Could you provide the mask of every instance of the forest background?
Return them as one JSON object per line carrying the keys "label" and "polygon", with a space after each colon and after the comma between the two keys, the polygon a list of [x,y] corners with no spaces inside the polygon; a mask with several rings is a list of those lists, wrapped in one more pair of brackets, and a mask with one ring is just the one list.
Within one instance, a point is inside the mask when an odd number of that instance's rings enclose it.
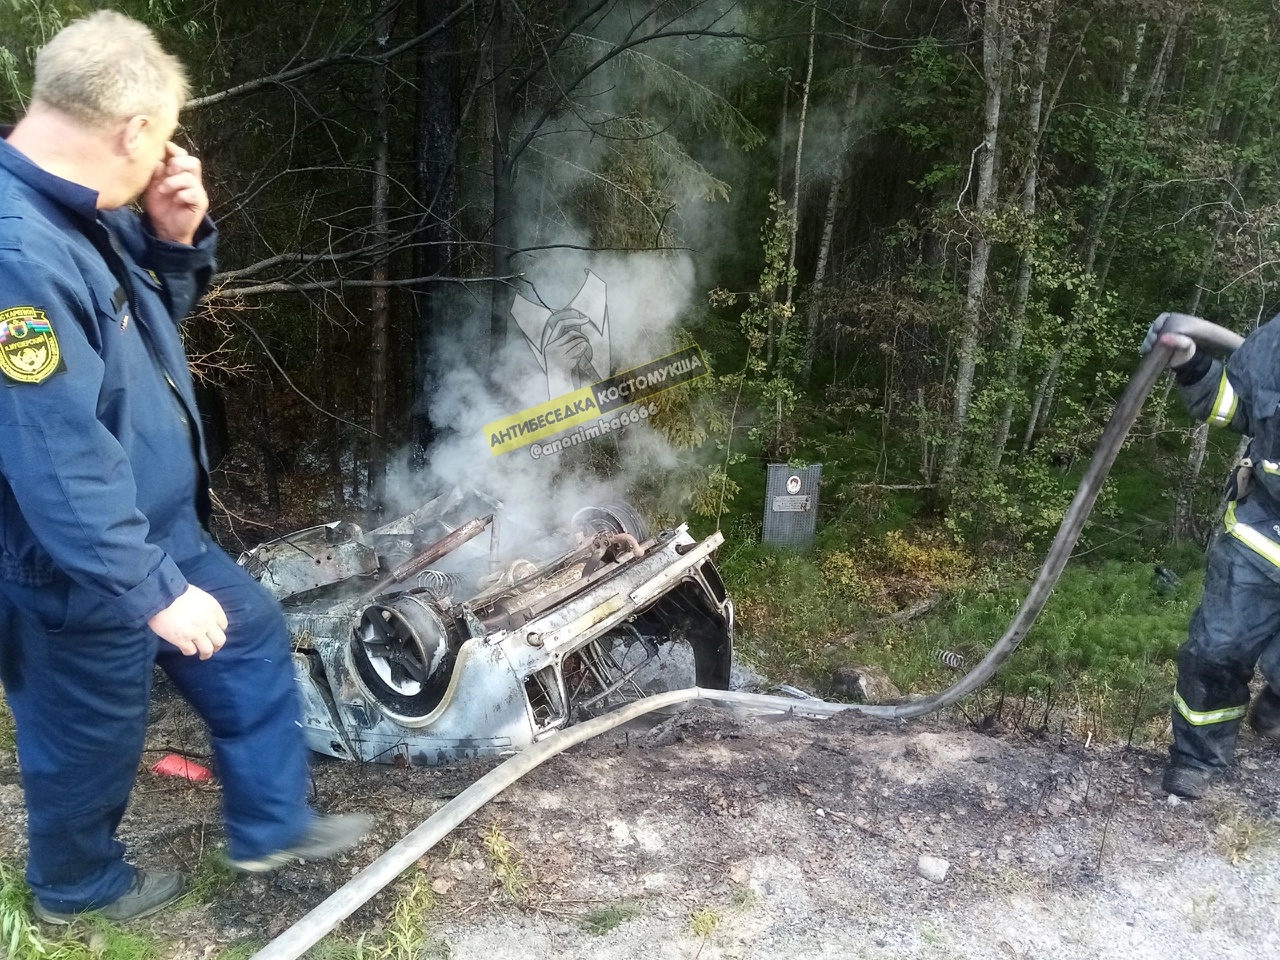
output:
{"label": "forest background", "polygon": [[[1000,635],[1130,373],[1146,326],[1162,310],[1183,310],[1246,333],[1277,311],[1277,73],[1270,51],[1280,12],[1265,0],[885,0],[395,0],[252,3],[241,0],[150,0],[108,4],[152,25],[193,74],[178,140],[202,157],[220,237],[220,273],[187,334],[215,457],[220,536],[231,551],[317,521],[390,517],[447,484],[477,485],[536,523],[554,523],[587,500],[627,496],[659,524],[688,520],[696,533],[724,530],[721,564],[739,605],[739,651],[771,677],[842,695],[841,666],[878,663],[902,689],[934,686]],[[1166,384],[1149,403],[1067,575],[1027,647],[972,716],[999,720],[1011,694],[1046,723],[1055,704],[1098,732],[1159,735],[1172,675],[1170,661],[1196,599],[1203,543],[1215,524],[1219,484],[1239,442],[1188,423]],[[489,453],[482,425],[547,398],[546,382],[511,315],[518,297],[555,313],[567,305],[590,270],[609,285],[610,355],[593,362],[617,371],[697,342],[714,374],[661,395],[650,422],[545,459]],[[103,4],[48,0],[0,0],[0,118],[17,119],[28,96],[34,51],[63,24]],[[760,544],[766,462],[824,464],[818,544],[806,557]],[[1154,577],[1153,562],[1184,578]]]}

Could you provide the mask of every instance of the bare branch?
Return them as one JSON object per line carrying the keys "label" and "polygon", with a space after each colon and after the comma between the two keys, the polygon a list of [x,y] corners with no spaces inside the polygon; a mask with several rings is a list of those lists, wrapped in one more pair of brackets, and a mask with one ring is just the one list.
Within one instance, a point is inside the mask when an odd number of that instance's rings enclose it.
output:
{"label": "bare branch", "polygon": [[188,100],[184,106],[185,110],[199,109],[228,99],[292,81],[324,68],[345,63],[368,63],[385,62],[429,39],[444,30],[474,4],[474,0],[464,0],[455,11],[431,28],[395,47],[377,55],[365,55],[353,53],[338,53],[279,71],[272,75],[251,80],[219,92]]}
{"label": "bare branch", "polygon": [[306,393],[296,386],[254,327],[242,317],[233,313],[236,322],[246,329],[258,344],[289,387],[305,402],[324,416],[362,431],[376,438],[377,434],[360,424],[345,419],[323,408],[309,397]]}
{"label": "bare branch", "polygon": [[559,243],[517,248],[511,252],[514,254],[556,249],[566,249],[593,252],[691,252],[696,248],[682,246],[614,246],[608,247]]}
{"label": "bare branch", "polygon": [[[566,99],[592,74],[617,57],[639,45],[663,39],[679,38],[690,39],[701,37],[724,39],[750,39],[749,35],[733,30],[723,30],[686,28],[663,29],[641,37],[634,37],[635,33],[643,19],[625,35],[624,39],[585,68],[569,83],[563,87],[562,98]],[[548,104],[520,141],[510,152],[507,159],[508,166],[514,163],[535,138],[543,125],[551,118],[561,101],[557,100]],[[659,3],[652,11],[659,9],[663,4]]]}
{"label": "bare branch", "polygon": [[233,298],[275,293],[285,293],[352,288],[391,287],[411,286],[426,283],[448,283],[469,284],[512,281],[522,279],[521,273],[506,276],[458,277],[432,276],[375,281],[371,280],[353,280],[339,279],[299,283],[277,282],[241,287],[230,287],[217,291],[216,296]]}

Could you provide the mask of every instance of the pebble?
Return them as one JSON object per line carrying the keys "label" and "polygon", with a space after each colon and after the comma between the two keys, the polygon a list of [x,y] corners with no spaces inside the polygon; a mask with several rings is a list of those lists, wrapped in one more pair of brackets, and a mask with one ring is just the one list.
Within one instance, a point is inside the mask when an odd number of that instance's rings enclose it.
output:
{"label": "pebble", "polygon": [[918,858],[917,865],[917,874],[925,879],[935,883],[941,883],[945,880],[950,867],[949,860],[925,855]]}
{"label": "pebble", "polygon": [[1053,847],[1052,851],[1055,856],[1060,857],[1065,856],[1066,853],[1064,845],[1058,844]]}

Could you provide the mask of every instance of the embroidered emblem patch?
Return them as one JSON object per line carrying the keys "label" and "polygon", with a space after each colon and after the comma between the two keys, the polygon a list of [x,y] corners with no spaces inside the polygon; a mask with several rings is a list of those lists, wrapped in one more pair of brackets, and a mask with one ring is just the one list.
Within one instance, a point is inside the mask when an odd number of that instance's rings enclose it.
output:
{"label": "embroidered emblem patch", "polygon": [[51,324],[44,312],[30,306],[16,306],[0,312],[0,371],[11,380],[20,383],[38,384],[64,369],[60,346]]}

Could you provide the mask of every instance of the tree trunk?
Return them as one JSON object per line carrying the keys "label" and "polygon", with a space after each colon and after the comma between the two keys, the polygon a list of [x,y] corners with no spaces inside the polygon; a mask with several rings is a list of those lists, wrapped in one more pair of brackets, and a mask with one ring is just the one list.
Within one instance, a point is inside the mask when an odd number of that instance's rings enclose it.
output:
{"label": "tree trunk", "polygon": [[[1098,247],[1103,227],[1118,188],[1117,165],[1113,162],[1108,165],[1104,178],[1103,192],[1090,223],[1082,250],[1083,273],[1090,275],[1093,271]],[[1137,24],[1134,53],[1125,71],[1119,101],[1122,114],[1126,112],[1132,95],[1132,91],[1144,44],[1147,26],[1145,22]]]}
{"label": "tree trunk", "polygon": [[[1043,21],[1035,50],[1032,71],[1033,78],[1027,106],[1027,131],[1030,152],[1025,161],[1020,206],[1025,229],[1030,231],[1036,210],[1038,182],[1040,129],[1047,60],[1052,32],[1053,0],[1049,0],[1042,13]],[[1010,340],[1007,347],[1005,386],[1007,396],[998,421],[993,445],[992,470],[999,470],[1011,430],[1015,392],[1020,373],[1020,352],[1024,334],[1026,313],[1033,271],[1033,253],[1027,248],[1021,256],[1012,309]]]}
{"label": "tree trunk", "polygon": [[279,473],[280,458],[274,444],[271,420],[271,412],[274,407],[268,400],[269,395],[268,384],[265,388],[261,379],[254,378],[250,392],[257,410],[256,422],[257,428],[257,445],[263,458],[263,475],[267,505],[272,514],[278,515],[281,508]]}
{"label": "tree trunk", "polygon": [[1209,425],[1206,421],[1197,425],[1192,434],[1192,444],[1180,484],[1176,501],[1172,537],[1175,542],[1194,537],[1193,521],[1194,517],[1194,495],[1206,453]]}
{"label": "tree trunk", "polygon": [[[797,239],[800,213],[799,209],[802,178],[802,165],[807,115],[813,74],[816,27],[816,2],[811,4],[811,12],[806,75],[802,90],[801,110],[798,124],[796,154],[791,207],[793,218],[788,254],[788,267],[785,303],[789,305],[793,302]],[[787,331],[788,319],[783,319],[781,335],[784,339]]]}
{"label": "tree trunk", "polygon": [[490,68],[492,99],[493,140],[492,145],[493,193],[491,263],[492,276],[490,334],[490,378],[496,377],[499,366],[499,358],[505,346],[513,294],[509,279],[500,279],[511,276],[515,234],[514,164],[511,154],[512,105],[510,101],[510,71],[505,59],[507,33],[502,0],[494,0],[490,52]]}
{"label": "tree trunk", "polygon": [[[1152,77],[1144,93],[1138,112],[1138,118],[1149,125],[1152,110],[1163,96],[1179,26],[1177,19],[1166,28],[1164,39],[1152,72]],[[1121,240],[1118,232],[1126,217],[1129,208],[1138,191],[1138,181],[1132,176],[1128,176],[1119,206],[1119,214],[1114,238],[1101,265],[1095,270],[1095,288],[1104,289],[1115,251]],[[1096,236],[1088,260],[1089,270],[1094,271],[1098,240]],[[1103,225],[1099,221],[1098,231],[1099,237]]]}
{"label": "tree trunk", "polygon": [[[1032,414],[1027,426],[1021,450],[1024,454],[1029,450],[1036,434],[1047,422],[1059,371],[1073,336],[1073,329],[1068,328],[1063,344],[1058,347],[1037,387],[1032,404]],[[1081,248],[1082,271],[1087,275],[1093,274],[1103,229],[1119,186],[1119,173],[1117,163],[1109,163],[1104,176],[1102,195],[1095,210]],[[1121,113],[1126,112],[1131,99],[1145,41],[1147,23],[1141,22],[1136,27],[1134,49],[1123,76],[1119,100]],[[1161,61],[1164,48],[1153,72],[1152,84],[1163,75]],[[1150,103],[1150,95],[1144,96],[1143,104]]]}
{"label": "tree trunk", "polygon": [[[1172,534],[1176,542],[1193,536],[1194,496],[1204,462],[1209,426],[1206,422],[1198,424],[1193,434],[1192,445],[1179,487]],[[1186,312],[1194,316],[1198,314],[1204,290],[1227,225],[1227,219],[1224,214],[1217,222],[1208,247],[1202,260],[1195,284],[1187,302]],[[1248,160],[1239,160],[1233,170],[1231,181],[1225,192],[1225,200],[1229,203],[1234,194],[1243,190],[1248,169]]]}
{"label": "tree trunk", "polygon": [[942,470],[941,485],[944,498],[949,495],[959,463],[974,385],[981,312],[986,286],[991,247],[986,220],[994,207],[996,185],[994,174],[1004,76],[1003,47],[999,0],[987,0],[984,14],[983,41],[985,96],[983,152],[979,172],[974,214],[976,229],[966,294],[963,322],[957,360],[957,375],[948,443]]}
{"label": "tree trunk", "polygon": [[[783,196],[787,157],[788,119],[790,84],[789,72],[784,78],[781,116],[779,127],[779,141],[778,163],[774,193],[780,200]],[[770,310],[768,321],[765,362],[767,367],[772,367],[777,333],[776,319]],[[776,292],[773,296],[776,301]]]}
{"label": "tree trunk", "polygon": [[[345,481],[342,464],[346,435],[343,428],[335,428],[327,432],[327,456],[331,494],[335,512],[341,511],[346,506]],[[340,351],[335,338],[324,338],[319,342],[316,355],[316,362],[324,370],[341,361]],[[327,410],[338,410],[340,405],[337,386],[337,378],[329,376],[320,376],[320,406]],[[321,323],[326,318],[334,315],[339,306],[335,291],[324,291],[321,298]]]}
{"label": "tree trunk", "polygon": [[[862,63],[862,47],[856,47],[852,64],[853,76],[848,95],[839,138],[839,150],[830,186],[815,270],[815,278],[809,294],[803,367],[803,377],[806,382],[811,376],[819,339],[820,302],[828,268],[836,216],[843,187],[848,175],[848,161],[847,156],[853,125],[860,100],[860,71]],[[860,7],[855,5],[852,15],[856,18]]]}
{"label": "tree trunk", "polygon": [[[387,219],[389,130],[390,118],[388,67],[385,60],[379,59],[374,62],[371,95],[374,125],[373,188],[371,234],[377,258],[373,267],[370,336],[370,427],[371,431],[368,484],[370,513],[376,517],[382,512],[387,460],[387,376],[389,345],[389,291],[387,286],[389,233]],[[392,3],[387,0],[375,0],[375,43],[378,53],[384,53],[390,45]]]}
{"label": "tree trunk", "polygon": [[[860,98],[859,94],[860,80],[855,76],[848,95],[839,141],[839,154],[830,186],[815,270],[815,277],[809,296],[803,370],[803,376],[806,381],[810,378],[819,340],[820,300],[824,288],[840,195],[848,173],[847,153],[852,129]],[[855,55],[854,70],[859,67],[861,60],[861,48]]]}
{"label": "tree trunk", "polygon": [[[418,94],[415,127],[415,192],[421,208],[419,226],[415,232],[414,277],[429,277],[446,273],[456,257],[456,236],[459,199],[456,154],[460,125],[460,113],[454,56],[454,31],[448,28],[418,47]],[[433,338],[457,327],[449,312],[449,290],[441,284],[425,283],[414,289],[415,318],[413,403],[411,415],[412,460],[416,467],[423,466],[436,433],[429,408],[433,385],[431,346]],[[459,0],[417,0],[417,28],[420,34],[455,11]]]}

